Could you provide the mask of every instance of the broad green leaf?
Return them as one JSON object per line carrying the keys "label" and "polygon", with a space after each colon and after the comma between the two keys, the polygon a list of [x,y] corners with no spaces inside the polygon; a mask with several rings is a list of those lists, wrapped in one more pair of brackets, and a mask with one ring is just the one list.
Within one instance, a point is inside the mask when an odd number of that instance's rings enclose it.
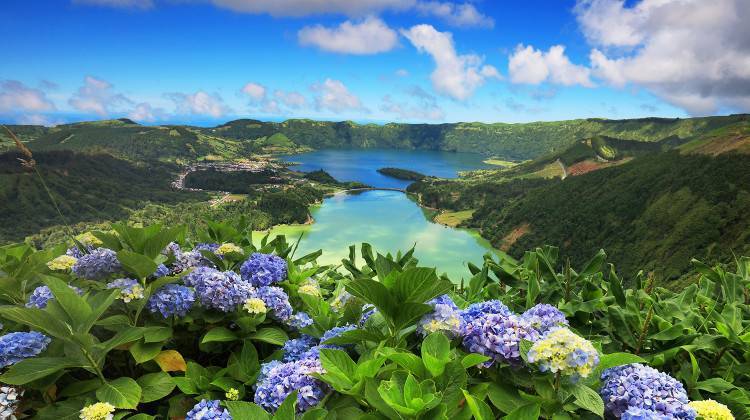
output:
{"label": "broad green leaf", "polygon": [[44,332],[52,336],[65,340],[69,340],[73,332],[70,326],[62,322],[52,315],[40,309],[12,306],[4,306],[0,308],[0,317],[2,317],[29,326],[33,330]]}
{"label": "broad green leaf", "polygon": [[438,277],[434,268],[420,267],[410,267],[403,271],[396,280],[394,289],[394,293],[400,302],[409,302],[424,303],[438,296],[446,293],[453,289],[453,284]]}
{"label": "broad green leaf", "polygon": [[23,385],[35,380],[42,378],[68,368],[76,367],[81,364],[72,359],[57,357],[36,357],[23,360],[11,366],[4,374],[0,376],[0,382],[12,385]]}
{"label": "broad green leaf", "polygon": [[175,383],[170,375],[164,372],[159,372],[142,375],[137,381],[142,390],[140,402],[146,403],[162,399],[163,398],[170,394],[175,387]]}
{"label": "broad green leaf", "polygon": [[227,370],[229,375],[236,380],[243,382],[247,382],[253,379],[253,375],[258,372],[260,367],[257,352],[254,346],[250,340],[245,340],[240,354],[232,353],[227,364]]}
{"label": "broad green leaf", "polygon": [[600,354],[600,362],[592,376],[598,378],[603,371],[609,368],[634,363],[647,363],[644,359],[636,355],[629,353],[613,353],[609,354]]}
{"label": "broad green leaf", "polygon": [[507,415],[502,418],[508,420],[538,420],[540,417],[541,405],[537,403],[531,403],[519,407]]}
{"label": "broad green leaf", "polygon": [[86,332],[78,328],[84,326],[87,320],[91,315],[92,311],[88,303],[64,282],[57,278],[50,276],[45,276],[44,281],[55,297],[55,301],[60,305],[70,318],[75,329],[82,332]]}
{"label": "broad green leaf", "polygon": [[520,407],[527,404],[527,401],[523,400],[519,394],[517,389],[510,385],[499,383],[490,383],[487,389],[487,394],[492,404],[502,412],[508,414]]}
{"label": "broad green leaf", "polygon": [[121,377],[103,384],[96,392],[97,398],[103,402],[108,402],[117,408],[128,409],[135,409],[140,401],[142,393],[142,390],[136,381],[128,377]]}
{"label": "broad green leaf", "polygon": [[145,343],[142,341],[138,341],[131,346],[129,350],[135,361],[139,364],[141,364],[153,359],[161,352],[162,347],[162,343]]}
{"label": "broad green leaf", "polygon": [[284,331],[279,328],[270,327],[268,328],[263,328],[259,330],[255,333],[249,336],[250,339],[260,341],[266,342],[272,344],[281,346],[289,339],[287,335]]}
{"label": "broad green leaf", "polygon": [[604,417],[604,403],[600,395],[596,391],[585,385],[580,383],[571,389],[575,399],[574,404],[599,416]]}
{"label": "broad green leaf", "polygon": [[485,402],[474,396],[467,391],[466,390],[462,390],[468,406],[475,420],[490,420],[495,418],[495,417],[491,409]]}
{"label": "broad green leaf", "polygon": [[463,357],[461,362],[463,367],[468,369],[469,368],[485,362],[491,359],[490,357],[481,354],[475,353],[470,353]]}
{"label": "broad green leaf", "polygon": [[285,398],[284,402],[280,405],[273,417],[274,420],[294,420],[295,416],[297,401],[297,395],[298,391],[295,390]]}
{"label": "broad green leaf", "polygon": [[698,382],[695,387],[699,389],[713,393],[717,393],[729,390],[735,388],[735,385],[721,378],[711,378],[706,380]]}
{"label": "broad green leaf", "polygon": [[233,419],[241,420],[243,419],[264,420],[271,419],[271,415],[266,412],[263,408],[251,402],[239,401],[225,401],[224,403],[229,411]]}
{"label": "broad green leaf", "polygon": [[126,250],[121,250],[117,252],[117,257],[126,271],[136,276],[140,279],[144,279],[146,278],[155,272],[158,266],[152,259],[144,255],[134,252]]}
{"label": "broad green leaf", "polygon": [[215,327],[210,330],[203,336],[202,343],[217,342],[225,342],[234,341],[238,339],[236,334],[228,329],[224,327]]}
{"label": "broad green leaf", "polygon": [[371,303],[380,311],[391,318],[395,315],[394,300],[387,288],[382,284],[374,280],[368,279],[359,279],[349,282],[346,286],[346,290],[353,295],[363,300],[367,303]]}
{"label": "broad green leaf", "polygon": [[421,346],[421,353],[424,364],[428,371],[435,377],[441,375],[445,369],[445,365],[450,362],[450,342],[445,335],[439,332],[433,332],[424,339]]}

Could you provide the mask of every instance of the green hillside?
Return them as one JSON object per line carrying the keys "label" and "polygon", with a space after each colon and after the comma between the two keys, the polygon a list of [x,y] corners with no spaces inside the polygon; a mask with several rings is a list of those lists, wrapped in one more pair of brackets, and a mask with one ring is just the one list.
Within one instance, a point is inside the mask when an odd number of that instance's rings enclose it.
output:
{"label": "green hillside", "polygon": [[[175,203],[188,200],[206,200],[206,194],[172,191],[170,183],[178,168],[170,164],[152,164],[147,167],[131,163],[103,154],[81,154],[68,151],[49,152],[37,152],[34,156],[39,170],[60,206],[62,212],[69,223],[107,221],[125,217],[130,210],[139,208],[148,203]],[[60,217],[36,174],[21,167],[17,159],[20,155],[11,152],[0,155],[0,243],[19,240],[46,227],[63,224]]]}
{"label": "green hillside", "polygon": [[119,157],[134,160],[189,161],[212,159],[239,159],[254,153],[280,153],[329,148],[390,148],[477,152],[510,160],[521,161],[555,153],[581,140],[600,137],[635,142],[656,142],[672,147],[690,142],[718,129],[746,129],[750,123],[750,115],[731,115],[727,116],[681,119],[650,118],[626,120],[593,119],[511,124],[500,123],[404,124],[358,124],[350,121],[336,122],[295,119],[282,122],[265,122],[247,119],[236,120],[211,128],[183,126],[143,126],[126,119],[68,124],[50,128],[30,126],[13,126],[33,150],[47,150],[104,151]]}

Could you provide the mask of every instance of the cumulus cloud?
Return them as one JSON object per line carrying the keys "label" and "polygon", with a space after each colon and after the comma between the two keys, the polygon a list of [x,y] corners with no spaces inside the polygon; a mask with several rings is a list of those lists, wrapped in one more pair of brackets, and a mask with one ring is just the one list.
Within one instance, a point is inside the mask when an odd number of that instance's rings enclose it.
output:
{"label": "cumulus cloud", "polygon": [[402,34],[411,42],[418,51],[431,55],[436,65],[435,69],[430,76],[434,89],[438,92],[457,100],[467,100],[477,88],[483,85],[488,78],[500,78],[499,73],[495,67],[483,64],[483,59],[477,55],[471,54],[459,55],[456,51],[451,33],[438,31],[431,25],[424,24],[414,26],[407,30],[402,30]]}
{"label": "cumulus cloud", "polygon": [[84,85],[80,87],[76,93],[69,99],[68,103],[77,110],[87,113],[93,113],[102,116],[106,116],[126,105],[132,104],[132,101],[123,95],[115,92],[112,84],[105,80],[96,78],[91,76],[84,77]]}
{"label": "cumulus cloud", "polygon": [[257,14],[269,14],[273,16],[297,17],[320,14],[342,14],[355,17],[360,17],[381,12],[386,10],[397,11],[407,10],[413,7],[417,0],[212,0],[212,3],[219,7],[226,8],[237,12]]}
{"label": "cumulus cloud", "polygon": [[325,51],[348,54],[367,55],[390,51],[398,44],[398,34],[377,17],[368,17],[358,22],[345,21],[335,28],[328,28],[321,25],[308,26],[301,29],[298,33],[299,43],[304,46],[315,46]]}
{"label": "cumulus cloud", "polygon": [[252,82],[249,82],[242,88],[242,92],[250,98],[253,102],[259,102],[263,100],[266,96],[266,87],[260,84]]}
{"label": "cumulus cloud", "polygon": [[750,24],[750,2],[743,0],[643,0],[631,6],[619,0],[580,0],[575,9],[578,21],[585,36],[595,46],[590,55],[593,74],[614,86],[622,87],[628,85],[643,87],[670,103],[696,115],[713,113],[723,107],[743,111],[750,111]]}
{"label": "cumulus cloud", "polygon": [[56,109],[55,105],[46,97],[46,93],[42,90],[29,87],[20,81],[12,80],[5,80],[0,83],[0,112],[38,112],[51,111]]}
{"label": "cumulus cloud", "polygon": [[274,92],[274,98],[281,103],[290,108],[298,109],[306,105],[307,100],[303,95],[298,92],[292,91],[285,91],[276,89]]}
{"label": "cumulus cloud", "polygon": [[315,84],[311,86],[311,90],[315,93],[315,102],[317,110],[329,110],[335,113],[339,113],[351,110],[368,111],[357,96],[351,93],[345,85],[341,81],[328,78],[324,82]]}
{"label": "cumulus cloud", "polygon": [[231,111],[229,107],[225,105],[224,100],[217,94],[210,94],[203,91],[198,91],[192,94],[180,93],[170,93],[165,96],[175,103],[176,111],[179,114],[185,114],[209,116],[215,118],[222,117]]}
{"label": "cumulus cloud", "polygon": [[450,25],[461,27],[479,27],[490,28],[494,27],[494,20],[478,11],[474,5],[469,3],[458,4],[449,2],[433,1],[425,1],[416,4],[415,8],[422,14],[434,16],[440,18]]}
{"label": "cumulus cloud", "polygon": [[407,88],[405,93],[413,99],[415,103],[410,103],[406,101],[399,101],[395,99],[390,95],[383,96],[380,110],[395,115],[398,119],[405,120],[442,120],[446,117],[443,109],[438,105],[436,97],[417,85]]}
{"label": "cumulus cloud", "polygon": [[154,4],[152,0],[73,0],[74,3],[81,4],[100,6],[120,8],[141,9],[147,9],[152,8]]}
{"label": "cumulus cloud", "polygon": [[514,52],[509,59],[508,71],[511,82],[516,83],[536,85],[547,81],[565,86],[578,85],[592,88],[594,85],[590,78],[590,71],[587,67],[573,64],[565,54],[565,47],[561,45],[552,46],[546,53],[531,46],[518,45]]}
{"label": "cumulus cloud", "polygon": [[157,108],[146,102],[142,102],[137,104],[132,111],[128,114],[128,118],[136,121],[143,122],[153,122],[157,120],[165,118],[166,112],[161,108]]}

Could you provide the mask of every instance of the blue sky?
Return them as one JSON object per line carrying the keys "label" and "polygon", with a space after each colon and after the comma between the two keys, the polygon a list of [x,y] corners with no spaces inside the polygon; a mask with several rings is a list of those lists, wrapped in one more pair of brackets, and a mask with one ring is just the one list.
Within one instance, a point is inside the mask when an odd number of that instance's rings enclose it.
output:
{"label": "blue sky", "polygon": [[[0,75],[0,120],[5,122],[54,123],[128,116],[148,125],[168,122],[208,125],[240,117],[270,120],[303,117],[333,120],[424,122],[518,122],[596,117],[625,118],[648,116],[679,117],[748,111],[750,74],[741,65],[748,57],[748,38],[733,19],[748,12],[741,0],[717,0],[708,17],[700,5],[689,0],[553,0],[462,1],[402,0],[66,0],[46,1],[6,0],[0,13],[5,56]],[[663,17],[691,12],[696,18],[675,22]],[[733,45],[721,52],[705,47],[708,41]],[[663,41],[678,36],[679,50]],[[700,30],[701,39],[684,34]]]}

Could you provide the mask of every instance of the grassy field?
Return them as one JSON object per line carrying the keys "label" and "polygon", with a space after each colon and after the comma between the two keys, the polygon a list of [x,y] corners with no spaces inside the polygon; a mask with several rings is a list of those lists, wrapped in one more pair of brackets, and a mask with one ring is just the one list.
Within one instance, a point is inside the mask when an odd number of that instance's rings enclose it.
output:
{"label": "grassy field", "polygon": [[498,158],[490,158],[485,160],[484,159],[483,163],[491,165],[499,166],[505,168],[510,168],[515,166],[518,165],[518,162],[510,161],[503,160]]}
{"label": "grassy field", "polygon": [[471,218],[474,210],[464,210],[462,211],[448,211],[442,212],[436,215],[434,219],[435,222],[452,227],[456,227],[463,222]]}

